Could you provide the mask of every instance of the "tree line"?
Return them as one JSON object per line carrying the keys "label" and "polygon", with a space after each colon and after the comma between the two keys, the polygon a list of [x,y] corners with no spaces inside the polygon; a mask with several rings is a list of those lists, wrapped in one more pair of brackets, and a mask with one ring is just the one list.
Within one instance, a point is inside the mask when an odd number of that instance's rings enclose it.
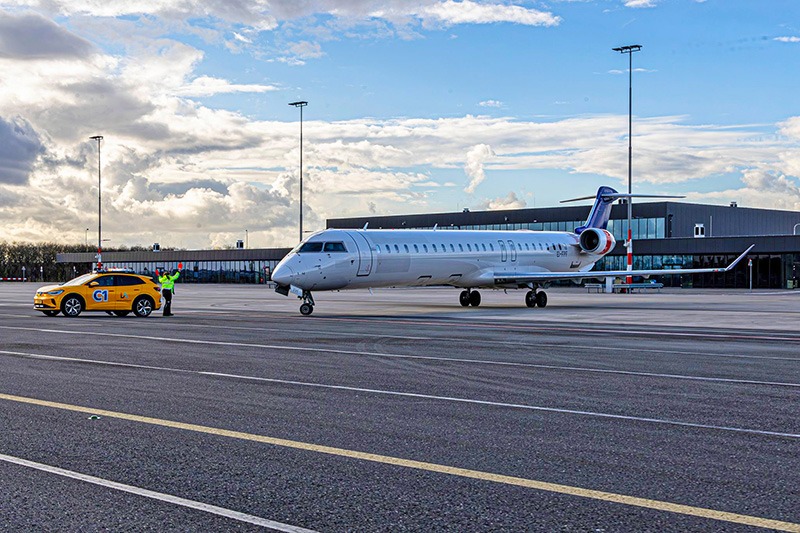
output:
{"label": "tree line", "polygon": [[[70,265],[61,264],[56,262],[56,255],[60,253],[96,253],[96,248],[91,245],[81,244],[49,243],[11,243],[0,241],[0,278],[19,278],[24,277],[31,281],[66,281],[86,272],[90,272],[93,266],[93,262],[88,262],[84,264]],[[130,247],[105,248],[103,252],[122,251],[140,251],[149,249],[141,246]]]}

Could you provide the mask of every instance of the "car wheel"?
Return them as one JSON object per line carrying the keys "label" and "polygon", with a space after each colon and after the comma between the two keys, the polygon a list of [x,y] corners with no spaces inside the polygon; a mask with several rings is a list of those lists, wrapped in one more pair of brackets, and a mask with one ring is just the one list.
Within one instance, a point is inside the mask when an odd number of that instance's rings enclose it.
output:
{"label": "car wheel", "polygon": [[60,311],[56,310],[44,310],[46,311],[42,311],[42,313],[49,317],[53,317],[58,315]]}
{"label": "car wheel", "polygon": [[126,310],[127,311],[113,311],[113,314],[118,317],[122,317],[127,316],[131,312]]}
{"label": "car wheel", "polygon": [[145,317],[149,316],[152,312],[154,308],[154,303],[152,299],[145,296],[137,298],[134,302],[133,307],[133,311],[137,317]]}
{"label": "car wheel", "polygon": [[79,296],[75,295],[69,295],[62,300],[61,311],[65,316],[72,317],[77,317],[84,309],[84,302]]}

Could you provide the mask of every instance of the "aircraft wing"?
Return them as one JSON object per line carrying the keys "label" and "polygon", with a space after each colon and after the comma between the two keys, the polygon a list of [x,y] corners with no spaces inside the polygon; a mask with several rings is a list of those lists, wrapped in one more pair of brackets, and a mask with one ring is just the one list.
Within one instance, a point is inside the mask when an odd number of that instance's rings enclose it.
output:
{"label": "aircraft wing", "polygon": [[726,272],[732,269],[756,246],[753,244],[725,268],[672,269],[624,270],[598,271],[542,272],[507,274],[503,273],[495,273],[494,282],[498,285],[520,283],[526,283],[547,282],[560,280],[591,279],[602,279],[611,277],[669,275],[712,273]]}

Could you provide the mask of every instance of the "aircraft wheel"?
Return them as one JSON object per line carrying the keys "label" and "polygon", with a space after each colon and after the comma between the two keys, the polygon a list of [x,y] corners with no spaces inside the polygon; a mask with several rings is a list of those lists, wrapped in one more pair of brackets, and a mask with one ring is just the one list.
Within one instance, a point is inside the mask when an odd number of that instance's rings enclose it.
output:
{"label": "aircraft wheel", "polygon": [[307,316],[311,315],[313,311],[313,307],[311,304],[307,303],[303,303],[300,307],[300,311],[302,315]]}
{"label": "aircraft wheel", "polygon": [[480,305],[481,301],[481,296],[479,292],[477,291],[470,291],[469,294],[469,302],[473,307],[477,307]]}
{"label": "aircraft wheel", "polygon": [[545,292],[538,292],[535,296],[535,302],[538,307],[542,308],[546,307],[547,303],[547,296]]}
{"label": "aircraft wheel", "polygon": [[459,300],[460,305],[464,307],[468,307],[470,304],[470,292],[466,290],[465,290],[460,293]]}
{"label": "aircraft wheel", "polygon": [[525,298],[525,303],[527,307],[532,308],[536,306],[536,293],[533,292],[535,291],[530,291],[526,293]]}

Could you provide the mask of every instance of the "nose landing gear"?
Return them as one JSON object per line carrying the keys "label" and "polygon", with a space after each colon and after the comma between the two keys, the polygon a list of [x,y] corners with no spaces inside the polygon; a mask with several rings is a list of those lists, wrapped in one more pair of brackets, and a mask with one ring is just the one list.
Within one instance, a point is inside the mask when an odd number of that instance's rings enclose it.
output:
{"label": "nose landing gear", "polygon": [[307,316],[311,315],[313,311],[314,307],[314,301],[312,295],[310,291],[304,290],[302,298],[304,302],[300,307],[300,311],[302,315]]}

